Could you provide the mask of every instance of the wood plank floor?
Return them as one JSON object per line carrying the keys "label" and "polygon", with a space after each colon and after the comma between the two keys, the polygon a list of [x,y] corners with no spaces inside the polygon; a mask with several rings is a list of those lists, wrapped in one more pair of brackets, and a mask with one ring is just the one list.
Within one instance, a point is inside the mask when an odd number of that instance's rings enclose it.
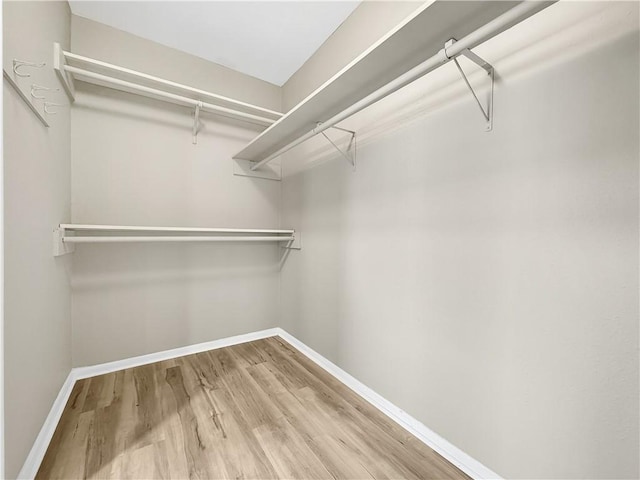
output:
{"label": "wood plank floor", "polygon": [[266,339],[147,365],[78,381],[73,390],[36,478],[195,479],[371,479],[422,479],[469,478],[280,338]]}

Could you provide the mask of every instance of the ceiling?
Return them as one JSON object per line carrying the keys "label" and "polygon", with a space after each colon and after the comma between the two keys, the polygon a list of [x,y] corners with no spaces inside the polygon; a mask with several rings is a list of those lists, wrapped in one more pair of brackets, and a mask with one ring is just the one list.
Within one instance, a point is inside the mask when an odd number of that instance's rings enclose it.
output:
{"label": "ceiling", "polygon": [[322,44],[359,4],[359,1],[133,1],[70,1],[72,13],[214,62],[277,85],[282,86]]}

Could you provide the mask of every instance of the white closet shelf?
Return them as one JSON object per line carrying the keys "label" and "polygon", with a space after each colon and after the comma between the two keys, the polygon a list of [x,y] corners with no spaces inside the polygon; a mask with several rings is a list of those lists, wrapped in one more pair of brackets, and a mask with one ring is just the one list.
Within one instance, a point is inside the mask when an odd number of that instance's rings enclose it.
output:
{"label": "white closet shelf", "polygon": [[194,108],[211,113],[265,126],[273,124],[283,114],[276,111],[161,78],[137,71],[73,53],[63,50],[59,44],[54,43],[54,68],[70,100],[75,101],[75,81],[81,81],[147,97],[166,102]]}
{"label": "white closet shelf", "polygon": [[[54,231],[54,256],[58,256],[73,252],[76,243],[98,243],[169,242],[287,242],[285,248],[300,249],[300,234],[292,229],[242,229],[220,228],[178,227],[128,226],[104,225],[72,224],[60,224]],[[77,235],[76,232],[82,232],[84,235]]]}
{"label": "white closet shelf", "polygon": [[[288,150],[390,94],[414,80],[554,3],[554,1],[460,1],[432,0],[419,7],[415,12],[298,104],[235,155],[233,159],[254,162],[250,169],[254,170]],[[453,38],[459,41],[445,50],[445,43]]]}

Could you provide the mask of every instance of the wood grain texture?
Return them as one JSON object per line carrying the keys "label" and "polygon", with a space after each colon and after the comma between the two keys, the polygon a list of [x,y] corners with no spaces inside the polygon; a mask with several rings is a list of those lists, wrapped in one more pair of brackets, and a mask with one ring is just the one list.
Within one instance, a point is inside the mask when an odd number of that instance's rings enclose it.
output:
{"label": "wood grain texture", "polygon": [[469,477],[395,423],[279,337],[266,339],[196,354],[81,380],[76,383],[37,475],[36,479],[277,479],[371,479],[465,479]]}

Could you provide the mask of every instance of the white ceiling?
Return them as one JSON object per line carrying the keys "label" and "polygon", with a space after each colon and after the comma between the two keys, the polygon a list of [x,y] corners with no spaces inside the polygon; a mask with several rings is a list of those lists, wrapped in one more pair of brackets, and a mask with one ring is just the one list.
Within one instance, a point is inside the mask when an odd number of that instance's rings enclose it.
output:
{"label": "white ceiling", "polygon": [[358,1],[122,1],[69,1],[73,13],[176,49],[195,55],[244,73],[281,86],[296,72],[358,5]]}

